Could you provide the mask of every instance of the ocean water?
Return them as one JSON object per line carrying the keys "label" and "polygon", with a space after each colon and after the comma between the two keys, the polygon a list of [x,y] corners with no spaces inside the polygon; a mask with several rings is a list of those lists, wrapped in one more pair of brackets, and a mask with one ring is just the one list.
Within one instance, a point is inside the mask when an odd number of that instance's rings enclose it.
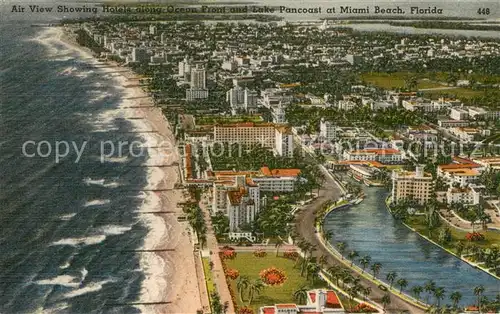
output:
{"label": "ocean water", "polygon": [[[45,35],[46,29],[31,27],[27,24],[5,24],[0,24],[0,252],[0,313],[56,312],[61,313],[131,313],[138,312],[134,307],[122,304],[138,301],[145,274],[140,269],[140,257],[134,250],[142,247],[148,230],[147,225],[136,212],[145,202],[139,190],[147,185],[147,168],[136,166],[145,162],[147,156],[132,158],[111,158],[102,163],[100,159],[100,141],[143,141],[137,133],[127,133],[134,129],[128,120],[117,118],[115,108],[122,102],[124,93],[109,76],[91,66],[91,60]],[[24,157],[22,148],[25,141],[46,141],[52,145],[52,154],[47,157]],[[56,163],[54,156],[55,141],[66,141],[80,148],[84,141],[88,142],[79,162],[75,163],[77,154],[72,146],[69,154]],[[35,146],[28,146],[27,153],[35,152]],[[41,152],[45,154],[48,147],[44,146]],[[122,156],[128,156],[126,146]]]}

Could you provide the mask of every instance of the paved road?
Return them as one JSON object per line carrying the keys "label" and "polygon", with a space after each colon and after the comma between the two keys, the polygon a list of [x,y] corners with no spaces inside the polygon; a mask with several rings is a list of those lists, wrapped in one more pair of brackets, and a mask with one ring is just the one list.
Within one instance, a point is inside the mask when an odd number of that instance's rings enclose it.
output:
{"label": "paved road", "polygon": [[[342,265],[339,261],[337,257],[332,256],[326,248],[322,246],[315,233],[315,210],[327,200],[337,200],[342,193],[338,186],[332,178],[331,175],[325,173],[325,182],[323,186],[320,190],[318,198],[299,212],[296,218],[296,225],[298,233],[308,242],[316,246],[316,249],[312,255],[318,258],[322,255],[330,256],[328,260],[328,265]],[[426,313],[423,310],[405,302],[395,295],[391,294],[391,303],[387,308],[387,313],[400,313],[403,311],[414,314]],[[369,298],[380,304],[380,300],[386,292],[379,289],[377,285],[361,277],[361,283],[365,286],[370,287],[372,291]],[[353,275],[357,277],[357,273],[353,271]]]}

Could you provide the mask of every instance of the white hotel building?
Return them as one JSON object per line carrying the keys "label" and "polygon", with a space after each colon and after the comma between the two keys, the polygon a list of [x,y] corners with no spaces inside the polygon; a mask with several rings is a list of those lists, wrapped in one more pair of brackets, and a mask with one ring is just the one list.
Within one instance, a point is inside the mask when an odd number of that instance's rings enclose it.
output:
{"label": "white hotel building", "polygon": [[225,143],[239,143],[248,146],[259,144],[274,151],[277,155],[284,156],[292,156],[294,147],[293,144],[293,136],[290,128],[285,126],[269,123],[255,123],[250,122],[246,123],[214,125],[214,142]]}

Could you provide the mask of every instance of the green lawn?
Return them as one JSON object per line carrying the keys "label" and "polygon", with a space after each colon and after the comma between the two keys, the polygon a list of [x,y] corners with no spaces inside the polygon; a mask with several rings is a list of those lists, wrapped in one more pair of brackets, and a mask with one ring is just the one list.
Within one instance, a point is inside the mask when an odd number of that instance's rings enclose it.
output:
{"label": "green lawn", "polygon": [[[405,79],[413,74],[411,73],[403,72],[387,73],[373,72],[371,73],[365,73],[361,74],[360,79],[370,84],[386,89],[401,88],[405,87]],[[418,89],[431,88],[442,87],[443,85],[438,82],[431,81],[426,79],[419,79],[417,86]]]}
{"label": "green lawn", "polygon": [[[441,227],[433,231],[431,239],[436,242],[438,242],[438,236],[440,228],[449,227],[451,232],[452,237],[452,241],[443,246],[451,251],[455,252],[455,244],[459,241],[466,241],[465,237],[467,232],[454,228],[445,223],[443,223]],[[500,233],[491,231],[483,231],[479,226],[476,230],[485,236],[485,239],[482,241],[474,241],[473,243],[479,247],[485,248],[490,247],[494,244],[500,243]],[[428,236],[428,233],[426,225],[424,216],[414,216],[408,219],[407,224],[423,235]]]}
{"label": "green lawn", "polygon": [[212,277],[212,273],[210,269],[209,263],[209,259],[207,258],[202,258],[204,274],[205,274],[205,279],[207,287],[209,298],[211,298],[212,291],[213,292],[215,292],[215,287],[214,282]]}
{"label": "green lawn", "polygon": [[459,99],[462,98],[469,98],[482,95],[486,92],[479,90],[473,90],[468,88],[458,87],[460,88],[448,89],[440,90],[424,91],[424,95],[429,98],[434,99],[436,99],[443,96],[453,96]]}
{"label": "green lawn", "polygon": [[[405,80],[412,75],[416,75],[415,73],[403,72],[387,73],[374,72],[370,73],[364,73],[360,75],[360,79],[368,83],[385,89],[404,88],[405,86]],[[458,98],[469,98],[482,95],[486,92],[479,90],[474,90],[464,87],[458,87],[460,88],[427,91],[423,91],[425,96],[432,99],[437,99],[444,96],[454,96]],[[443,73],[437,73],[435,77],[432,78],[428,77],[424,74],[418,74],[422,78],[418,79],[417,89],[427,89],[431,88],[448,87],[442,83],[446,81],[446,75]],[[497,80],[497,77],[492,76],[491,79]],[[484,76],[480,78],[484,80]]]}
{"label": "green lawn", "polygon": [[[315,284],[300,276],[300,268],[293,268],[295,261],[280,256],[276,257],[274,252],[268,252],[265,257],[256,257],[251,253],[246,253],[238,252],[235,259],[225,261],[228,268],[236,269],[240,272],[240,276],[246,275],[252,280],[258,279],[260,271],[273,266],[284,271],[287,275],[287,279],[283,285],[275,287],[267,286],[263,289],[260,295],[254,297],[251,306],[256,314],[261,306],[278,304],[279,303],[296,303],[293,297],[294,292],[305,285],[311,288],[327,288],[326,284],[318,280]],[[239,306],[241,306],[236,285],[237,280],[229,280],[236,297]],[[342,303],[345,304],[345,299],[339,295]],[[248,298],[244,297],[245,302],[243,305],[247,305]]]}

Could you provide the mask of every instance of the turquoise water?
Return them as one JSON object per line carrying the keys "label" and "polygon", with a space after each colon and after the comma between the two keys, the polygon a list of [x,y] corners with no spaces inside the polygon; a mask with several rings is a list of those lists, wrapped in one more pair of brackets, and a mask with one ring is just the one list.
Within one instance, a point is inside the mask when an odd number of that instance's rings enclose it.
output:
{"label": "turquoise water", "polygon": [[[379,277],[384,279],[387,273],[392,271],[397,272],[398,277],[404,278],[410,283],[404,291],[409,291],[413,285],[423,285],[430,279],[436,282],[436,286],[446,288],[446,298],[441,302],[450,304],[449,295],[454,291],[459,291],[463,296],[461,304],[466,305],[475,303],[476,297],[473,293],[474,286],[483,285],[485,288],[485,295],[491,298],[500,292],[500,281],[482,271],[475,268],[451,255],[435,245],[422,238],[392,217],[385,207],[385,199],[388,193],[384,188],[365,188],[366,198],[362,203],[346,209],[331,212],[326,218],[324,228],[334,233],[333,243],[338,242],[345,242],[348,246],[347,251],[356,250],[361,256],[370,255],[373,263],[380,262],[382,267]],[[422,297],[426,298],[428,296],[423,292]]]}

